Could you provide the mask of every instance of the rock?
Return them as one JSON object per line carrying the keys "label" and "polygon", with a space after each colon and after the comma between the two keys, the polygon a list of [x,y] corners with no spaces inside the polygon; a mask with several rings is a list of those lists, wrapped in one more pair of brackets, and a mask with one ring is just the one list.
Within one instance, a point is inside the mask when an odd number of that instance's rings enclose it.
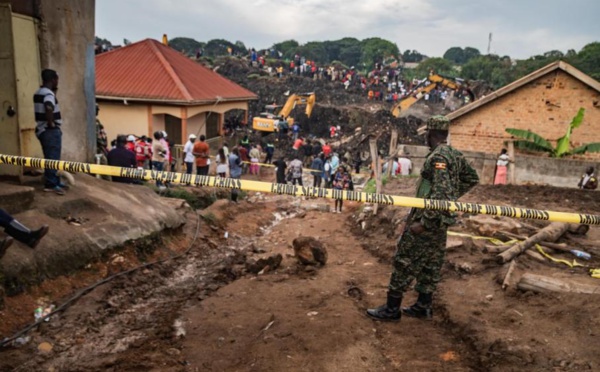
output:
{"label": "rock", "polygon": [[325,265],[328,257],[327,251],[324,245],[318,240],[312,237],[301,236],[293,240],[293,246],[296,257],[302,265]]}
{"label": "rock", "polygon": [[52,351],[53,347],[53,345],[47,342],[42,342],[42,343],[38,345],[38,350],[42,353],[48,353]]}
{"label": "rock", "polygon": [[463,241],[461,238],[453,237],[449,237],[447,238],[446,249],[449,250],[454,250],[459,248],[463,245]]}
{"label": "rock", "polygon": [[249,272],[254,274],[263,273],[277,269],[280,265],[282,261],[282,254],[277,254],[266,258],[262,258],[256,261],[250,260],[246,262],[246,270]]}

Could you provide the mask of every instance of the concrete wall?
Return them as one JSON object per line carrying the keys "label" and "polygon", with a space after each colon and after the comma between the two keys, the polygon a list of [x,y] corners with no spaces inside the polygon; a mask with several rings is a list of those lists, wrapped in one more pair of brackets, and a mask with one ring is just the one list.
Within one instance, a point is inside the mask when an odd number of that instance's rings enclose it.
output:
{"label": "concrete wall", "polygon": [[206,135],[206,113],[200,113],[196,115],[188,118],[187,125],[187,136],[184,138],[187,139],[188,134],[196,134],[198,138],[201,135]]}
{"label": "concrete wall", "polygon": [[[100,111],[98,117],[104,127],[108,137],[109,143],[120,134],[132,134],[140,136],[147,133],[148,129],[148,106],[144,104],[135,104],[125,105],[121,102],[98,102]],[[163,130],[164,128],[164,118],[163,120]]]}
{"label": "concrete wall", "polygon": [[40,32],[40,56],[42,68],[51,68],[56,70],[60,76],[58,96],[61,107],[63,122],[63,143],[62,158],[67,160],[82,161],[93,161],[94,157],[96,141],[95,124],[95,73],[94,66],[95,0],[39,0],[39,11],[41,19]]}
{"label": "concrete wall", "polygon": [[[594,166],[596,170],[600,170],[600,162],[596,161],[561,159],[522,155],[515,156],[515,178],[517,184],[530,184],[548,185],[562,187],[575,188],[585,170],[589,166]],[[465,156],[471,165],[476,169],[482,184],[492,184],[493,180],[497,155],[482,152],[462,151]],[[420,174],[425,158],[429,151],[427,146],[400,145],[400,149],[405,148],[410,152],[410,157],[413,162],[413,174]]]}
{"label": "concrete wall", "polygon": [[[450,130],[452,145],[462,151],[479,151],[497,154],[505,146],[504,142],[511,138],[504,128],[516,128],[530,130],[550,140],[555,141],[564,135],[572,119],[581,107],[586,109],[583,125],[572,132],[571,142],[575,147],[592,142],[600,142],[600,108],[593,105],[600,100],[600,93],[561,70],[556,70],[508,94],[453,120]],[[600,160],[600,153],[591,153],[575,158],[586,160]]]}

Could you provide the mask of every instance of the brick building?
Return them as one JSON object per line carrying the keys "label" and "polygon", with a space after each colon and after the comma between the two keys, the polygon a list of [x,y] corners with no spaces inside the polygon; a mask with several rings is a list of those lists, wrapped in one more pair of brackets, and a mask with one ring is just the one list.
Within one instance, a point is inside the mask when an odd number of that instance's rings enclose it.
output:
{"label": "brick building", "polygon": [[[586,109],[582,126],[572,132],[571,141],[573,147],[593,142],[600,142],[600,83],[567,63],[559,61],[542,68],[500,89],[481,99],[463,107],[447,116],[452,122],[450,130],[450,139],[453,146],[459,150],[492,153],[499,153],[511,136],[505,132],[505,128],[515,128],[533,131],[556,144],[556,140],[564,135],[570,122],[581,107]],[[600,160],[600,153],[590,153],[573,158],[595,160]]]}

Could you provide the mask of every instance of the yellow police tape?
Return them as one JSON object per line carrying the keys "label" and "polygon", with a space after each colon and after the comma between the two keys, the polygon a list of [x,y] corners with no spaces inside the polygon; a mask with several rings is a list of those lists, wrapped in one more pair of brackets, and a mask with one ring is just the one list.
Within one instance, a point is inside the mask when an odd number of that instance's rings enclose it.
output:
{"label": "yellow police tape", "polygon": [[345,190],[340,190],[246,180],[187,174],[171,172],[118,167],[77,162],[53,160],[0,154],[0,164],[38,168],[60,170],[71,172],[132,178],[139,180],[168,182],[178,184],[224,188],[295,196],[316,197],[368,203],[449,211],[502,216],[517,218],[533,219],[595,225],[600,225],[600,215],[570,213],[522,208],[440,200],[433,200]]}
{"label": "yellow police tape", "polygon": [[[447,235],[451,236],[468,237],[473,239],[484,240],[489,241],[495,245],[502,245],[506,246],[508,245],[512,245],[519,242],[519,240],[514,239],[504,242],[498,239],[490,237],[479,236],[463,233],[452,231],[447,231]],[[538,244],[534,245],[538,251],[544,256],[552,261],[556,263],[561,263],[566,265],[572,268],[577,266],[582,267],[586,266],[579,264],[574,258],[572,262],[567,260],[555,258],[543,250],[543,248]]]}

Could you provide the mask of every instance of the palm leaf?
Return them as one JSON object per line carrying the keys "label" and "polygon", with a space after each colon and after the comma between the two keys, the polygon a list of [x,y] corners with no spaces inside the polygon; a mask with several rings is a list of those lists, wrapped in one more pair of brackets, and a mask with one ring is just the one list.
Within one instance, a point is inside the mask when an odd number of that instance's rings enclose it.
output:
{"label": "palm leaf", "polygon": [[574,118],[573,118],[571,124],[570,122],[570,126],[571,130],[574,129],[578,128],[583,122],[583,121],[585,110],[584,108],[580,108],[578,112]]}
{"label": "palm leaf", "polygon": [[578,112],[572,120],[567,129],[567,133],[562,137],[558,139],[556,149],[556,156],[559,157],[569,154],[570,144],[570,137],[572,133],[573,129],[577,128],[582,124],[585,110],[584,108],[580,108]]}
{"label": "palm leaf", "polygon": [[588,152],[600,152],[600,143],[589,143],[576,148],[571,151],[571,154],[575,155],[578,154],[582,154]]}
{"label": "palm leaf", "polygon": [[[506,128],[505,131],[510,134],[517,137],[521,138],[528,142],[535,144],[536,146],[544,148],[544,150],[533,150],[536,151],[544,151],[553,152],[554,148],[550,142],[546,140],[542,137],[535,133],[527,130],[523,130],[514,128]],[[515,142],[521,142],[520,140]]]}
{"label": "palm leaf", "polygon": [[545,146],[537,144],[537,143],[526,140],[516,140],[518,141],[513,141],[515,148],[522,150],[538,152],[547,152],[553,155],[554,151],[555,150],[551,147],[549,148]]}

